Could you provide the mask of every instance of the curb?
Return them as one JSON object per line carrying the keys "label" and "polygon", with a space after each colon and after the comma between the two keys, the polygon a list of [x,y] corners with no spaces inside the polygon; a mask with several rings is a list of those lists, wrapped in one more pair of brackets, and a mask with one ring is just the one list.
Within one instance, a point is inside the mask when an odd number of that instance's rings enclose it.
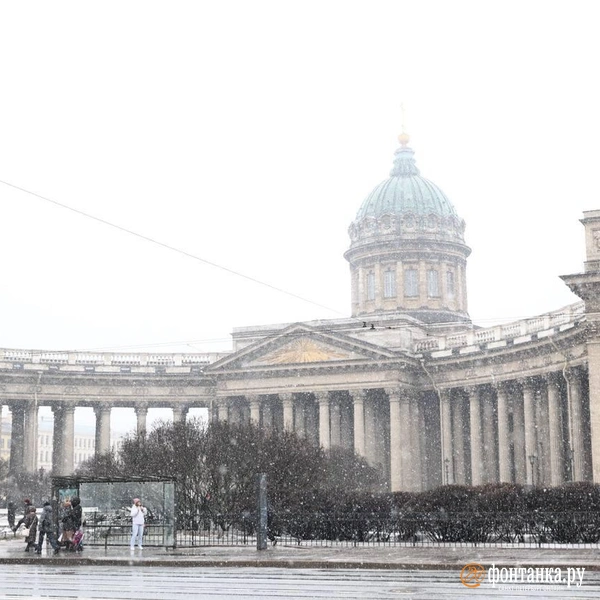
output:
{"label": "curb", "polygon": [[[331,570],[335,569],[410,570],[459,570],[465,565],[461,563],[422,563],[370,562],[307,560],[271,560],[267,559],[217,560],[213,559],[203,560],[190,560],[180,561],[157,559],[141,559],[137,558],[132,560],[116,559],[97,559],[80,557],[64,559],[52,557],[41,558],[8,558],[4,557],[0,559],[0,564],[64,566],[86,566],[137,567],[164,567],[187,568],[193,567],[216,568],[271,568]],[[545,566],[542,560],[533,565],[517,561],[502,561],[502,567],[520,567],[527,568],[533,566],[538,567],[547,566],[553,568],[560,568],[565,570],[574,564],[554,563]],[[600,571],[600,563],[578,563],[578,567],[583,567],[587,571]]]}

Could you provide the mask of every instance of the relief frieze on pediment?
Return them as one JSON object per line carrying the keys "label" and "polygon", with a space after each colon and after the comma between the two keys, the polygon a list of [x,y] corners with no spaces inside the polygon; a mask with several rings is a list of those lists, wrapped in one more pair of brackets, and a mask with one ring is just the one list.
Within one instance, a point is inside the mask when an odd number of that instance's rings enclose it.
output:
{"label": "relief frieze on pediment", "polygon": [[291,364],[322,362],[355,358],[352,353],[343,351],[338,348],[334,349],[308,338],[299,338],[283,346],[256,359],[252,363],[266,365]]}

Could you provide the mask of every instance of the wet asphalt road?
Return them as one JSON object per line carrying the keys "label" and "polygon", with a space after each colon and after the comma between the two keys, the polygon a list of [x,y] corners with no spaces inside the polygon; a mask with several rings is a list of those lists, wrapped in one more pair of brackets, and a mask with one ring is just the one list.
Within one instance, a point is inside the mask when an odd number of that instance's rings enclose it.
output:
{"label": "wet asphalt road", "polygon": [[68,598],[174,600],[219,598],[226,599],[266,598],[371,599],[400,598],[429,599],[528,598],[600,598],[600,572],[585,572],[583,586],[579,588],[556,587],[545,584],[509,590],[506,586],[491,587],[488,582],[475,589],[467,589],[460,583],[458,572],[444,571],[282,569],[278,568],[196,568],[72,566],[0,565],[0,599],[39,598]]}

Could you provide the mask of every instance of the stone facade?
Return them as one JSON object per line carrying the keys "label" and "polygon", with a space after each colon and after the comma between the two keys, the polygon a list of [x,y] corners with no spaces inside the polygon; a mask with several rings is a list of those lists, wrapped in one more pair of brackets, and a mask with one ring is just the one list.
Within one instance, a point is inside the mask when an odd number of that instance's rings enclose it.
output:
{"label": "stone facade", "polygon": [[[36,469],[35,432],[38,406],[50,406],[54,412],[53,463],[56,473],[71,473],[74,463],[74,407],[91,405],[96,412],[95,450],[103,453],[110,445],[110,408],[134,407],[139,431],[145,430],[148,408],[171,407],[175,420],[183,420],[191,407],[207,407],[211,418],[292,430],[327,449],[336,446],[352,448],[380,470],[393,490],[421,490],[445,483],[483,484],[491,481],[538,485],[558,485],[566,481],[600,480],[600,211],[585,212],[583,221],[587,243],[585,273],[562,278],[583,301],[537,317],[488,328],[475,328],[467,314],[466,261],[470,251],[463,241],[464,226],[443,194],[415,173],[404,143],[388,186],[380,184],[351,227],[351,248],[346,254],[352,274],[351,318],[234,329],[232,353],[207,355],[99,354],[0,350],[0,404],[7,405],[12,413],[10,469]],[[414,196],[400,196],[411,188],[421,190],[416,206]],[[393,203],[384,195],[394,188]]]}

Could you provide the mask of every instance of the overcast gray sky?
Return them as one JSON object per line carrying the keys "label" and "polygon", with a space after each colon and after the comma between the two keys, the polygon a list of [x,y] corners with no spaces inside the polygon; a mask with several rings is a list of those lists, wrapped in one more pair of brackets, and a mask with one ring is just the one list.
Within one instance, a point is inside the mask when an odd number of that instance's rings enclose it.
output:
{"label": "overcast gray sky", "polygon": [[597,74],[600,51],[595,2],[547,2],[227,1],[212,2],[55,2],[17,1],[0,3],[0,180],[22,188],[326,306],[329,310],[291,297],[125,233],[0,183],[0,281],[1,347],[55,349],[143,349],[151,351],[210,351],[228,348],[231,327],[350,315],[349,269],[342,255],[349,245],[347,229],[365,196],[388,175],[401,126],[400,102],[406,106],[406,125],[421,173],[444,189],[467,224],[466,239],[473,250],[468,269],[470,315],[481,325],[543,313],[576,301],[557,275],[581,271],[584,258],[582,211],[599,208],[600,96]]}

